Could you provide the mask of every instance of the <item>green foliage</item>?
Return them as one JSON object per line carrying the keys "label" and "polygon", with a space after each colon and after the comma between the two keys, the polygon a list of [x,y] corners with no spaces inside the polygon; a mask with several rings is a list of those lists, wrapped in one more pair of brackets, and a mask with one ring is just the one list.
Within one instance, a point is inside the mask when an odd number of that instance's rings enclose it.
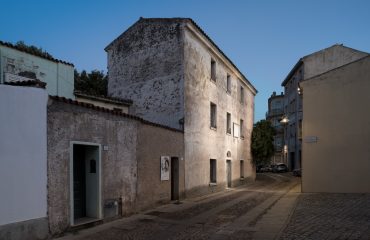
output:
{"label": "green foliage", "polygon": [[38,55],[42,57],[49,58],[53,58],[53,56],[49,53],[45,51],[40,47],[37,47],[33,45],[28,45],[23,42],[25,41],[18,41],[15,45],[16,47],[20,49],[28,52],[32,54]]}
{"label": "green foliage", "polygon": [[78,91],[85,94],[99,96],[107,96],[107,76],[103,71],[93,70],[89,73],[88,73],[84,70],[80,73],[75,69],[74,73],[75,87],[75,91]]}
{"label": "green foliage", "polygon": [[275,130],[272,126],[270,122],[270,121],[265,120],[261,120],[254,125],[252,135],[252,141],[251,148],[253,159],[253,161],[255,165],[265,165],[269,163],[271,157],[274,153],[274,151],[273,138],[275,134]]}

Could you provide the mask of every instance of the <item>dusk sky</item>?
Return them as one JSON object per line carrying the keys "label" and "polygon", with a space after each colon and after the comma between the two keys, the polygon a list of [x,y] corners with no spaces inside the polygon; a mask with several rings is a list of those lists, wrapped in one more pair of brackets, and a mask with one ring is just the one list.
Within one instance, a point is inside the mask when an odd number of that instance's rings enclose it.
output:
{"label": "dusk sky", "polygon": [[10,1],[0,0],[1,6],[0,23],[0,40],[14,43],[22,39],[25,43],[41,47],[49,52],[56,58],[73,63],[78,70],[106,70],[107,58],[104,48],[113,40],[141,17],[190,17],[205,31],[259,91],[255,100],[255,121],[263,119],[267,110],[267,100],[273,91],[282,92],[281,83],[298,59],[303,56],[338,43],[366,52],[370,52],[370,1],[323,1],[292,1],[246,1],[220,1],[216,0],[208,1],[195,0],[179,1],[162,0],[150,1],[131,1],[53,0],[37,1],[26,0]]}

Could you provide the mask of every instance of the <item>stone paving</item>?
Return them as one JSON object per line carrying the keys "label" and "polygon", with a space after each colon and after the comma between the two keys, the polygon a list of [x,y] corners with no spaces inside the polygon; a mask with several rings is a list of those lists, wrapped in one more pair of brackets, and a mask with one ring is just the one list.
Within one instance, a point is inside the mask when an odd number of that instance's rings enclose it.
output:
{"label": "stone paving", "polygon": [[301,194],[298,198],[295,210],[287,226],[284,230],[280,238],[289,240],[294,239],[333,239],[370,240],[370,194],[339,194],[321,193],[319,194]]}
{"label": "stone paving", "polygon": [[204,240],[245,239],[267,240],[272,239],[351,239],[370,240],[370,194],[300,194],[300,178],[292,177],[290,173],[282,174],[265,173],[259,174],[256,182],[245,186],[198,198],[184,200],[181,204],[168,204],[146,212],[88,229],[68,234],[58,240],[112,240],[135,239],[172,239],[181,240],[200,239]]}

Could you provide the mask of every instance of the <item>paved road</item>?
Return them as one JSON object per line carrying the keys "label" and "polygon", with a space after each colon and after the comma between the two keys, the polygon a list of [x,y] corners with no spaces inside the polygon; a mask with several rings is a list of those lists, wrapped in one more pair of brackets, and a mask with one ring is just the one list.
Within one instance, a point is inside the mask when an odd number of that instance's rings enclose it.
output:
{"label": "paved road", "polygon": [[169,204],[147,212],[89,229],[68,235],[60,240],[103,240],[142,239],[253,239],[273,239],[280,234],[294,206],[300,190],[299,178],[293,178],[290,173],[278,174],[258,174],[257,181],[242,187],[231,189],[205,197],[186,200],[179,204]]}
{"label": "paved road", "polygon": [[285,239],[289,240],[296,239],[314,240],[319,239],[332,239],[366,240],[370,240],[370,194],[336,194],[321,193],[317,194],[302,194],[298,197],[294,213],[291,217],[287,226],[282,233],[280,239]]}

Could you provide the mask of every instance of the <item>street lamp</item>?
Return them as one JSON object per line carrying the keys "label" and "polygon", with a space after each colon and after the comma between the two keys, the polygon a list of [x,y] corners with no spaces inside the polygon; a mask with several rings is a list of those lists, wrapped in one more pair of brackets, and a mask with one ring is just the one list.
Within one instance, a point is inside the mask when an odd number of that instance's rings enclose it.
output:
{"label": "street lamp", "polygon": [[286,145],[287,141],[285,136],[286,134],[286,127],[289,121],[288,117],[285,114],[280,121],[281,124],[284,125],[284,149],[283,153],[284,159],[284,163],[287,164],[287,160],[288,146]]}
{"label": "street lamp", "polygon": [[280,123],[285,124],[286,124],[290,121],[289,120],[287,116],[283,116],[282,120],[280,120]]}

